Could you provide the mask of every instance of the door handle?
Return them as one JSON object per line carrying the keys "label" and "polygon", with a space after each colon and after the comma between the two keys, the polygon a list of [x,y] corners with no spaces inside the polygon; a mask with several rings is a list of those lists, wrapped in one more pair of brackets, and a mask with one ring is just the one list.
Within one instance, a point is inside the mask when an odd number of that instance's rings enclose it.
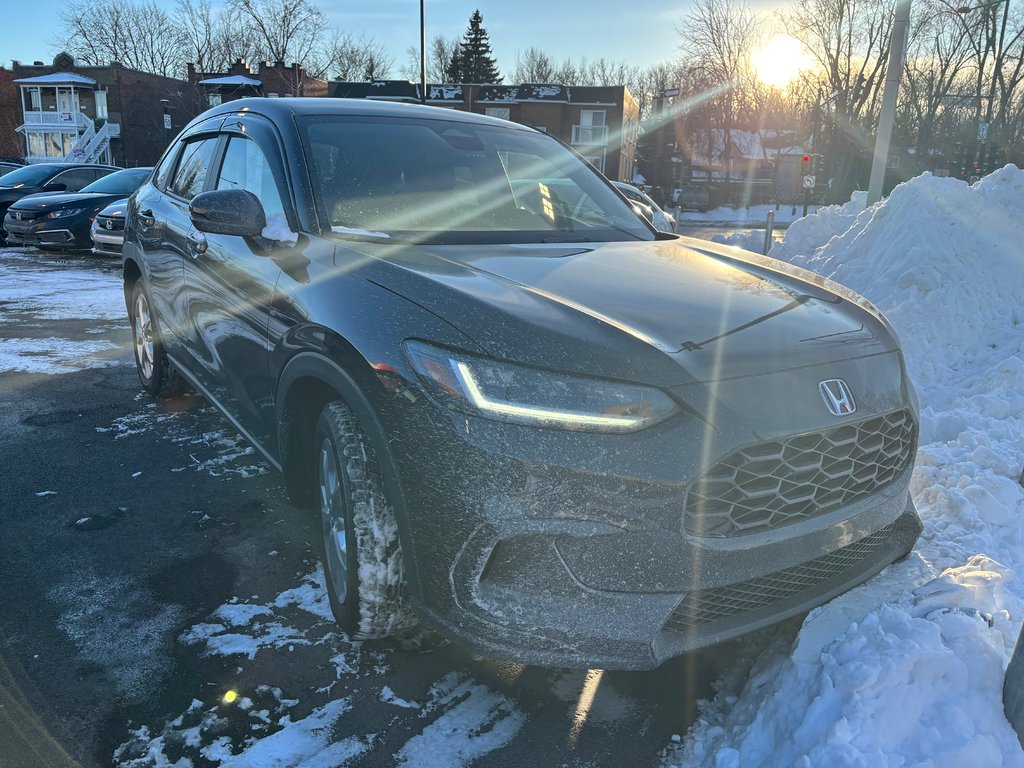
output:
{"label": "door handle", "polygon": [[188,234],[187,239],[191,255],[195,258],[203,254],[207,251],[208,245],[205,235],[201,232],[193,231]]}
{"label": "door handle", "polygon": [[139,211],[139,214],[141,222],[145,227],[151,227],[155,226],[156,222],[152,209],[147,208]]}

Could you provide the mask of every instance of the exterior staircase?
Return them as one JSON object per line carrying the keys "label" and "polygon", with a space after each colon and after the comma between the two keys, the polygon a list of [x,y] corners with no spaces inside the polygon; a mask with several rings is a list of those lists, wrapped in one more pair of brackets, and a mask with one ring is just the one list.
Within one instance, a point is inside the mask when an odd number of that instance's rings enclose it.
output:
{"label": "exterior staircase", "polygon": [[88,123],[75,145],[62,162],[69,163],[97,163],[109,146],[110,140],[120,136],[120,124],[105,123],[97,130],[92,121],[87,121]]}

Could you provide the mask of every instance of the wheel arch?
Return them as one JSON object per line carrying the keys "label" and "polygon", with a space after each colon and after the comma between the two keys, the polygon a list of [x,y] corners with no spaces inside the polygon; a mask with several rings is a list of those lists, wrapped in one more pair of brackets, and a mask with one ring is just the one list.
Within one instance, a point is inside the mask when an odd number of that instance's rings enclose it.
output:
{"label": "wheel arch", "polygon": [[313,439],[317,418],[325,405],[334,400],[342,400],[350,407],[369,438],[380,468],[387,497],[395,511],[408,581],[412,585],[418,570],[411,540],[400,471],[390,448],[383,425],[368,393],[381,386],[371,366],[355,348],[342,339],[334,337],[330,354],[309,350],[297,353],[285,365],[279,377],[275,403],[278,451],[287,489],[293,503],[302,508],[312,507],[315,497]]}
{"label": "wheel arch", "polygon": [[126,308],[130,316],[131,310],[131,295],[135,284],[142,279],[142,271],[137,262],[132,258],[126,258],[122,266],[123,286],[123,290]]}

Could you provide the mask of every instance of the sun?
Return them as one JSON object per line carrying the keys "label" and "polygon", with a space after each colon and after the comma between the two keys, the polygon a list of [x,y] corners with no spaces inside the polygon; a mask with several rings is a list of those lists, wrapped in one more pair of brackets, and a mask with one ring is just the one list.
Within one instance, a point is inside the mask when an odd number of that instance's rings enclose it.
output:
{"label": "sun", "polygon": [[798,76],[800,72],[808,67],[808,58],[801,43],[793,37],[785,35],[778,35],[770,40],[759,50],[752,55],[752,61],[755,73],[761,81],[779,88],[784,88]]}

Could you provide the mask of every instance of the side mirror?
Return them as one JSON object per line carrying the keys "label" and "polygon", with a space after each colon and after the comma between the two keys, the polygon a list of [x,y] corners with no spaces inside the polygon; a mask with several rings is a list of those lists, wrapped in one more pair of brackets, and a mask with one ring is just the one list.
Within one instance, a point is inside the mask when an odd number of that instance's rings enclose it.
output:
{"label": "side mirror", "polygon": [[265,212],[258,198],[250,191],[238,189],[224,189],[201,193],[191,200],[189,209],[191,221],[197,230],[206,233],[232,235],[243,237],[255,237],[261,234],[266,225]]}
{"label": "side mirror", "polygon": [[650,222],[653,222],[653,213],[650,208],[645,205],[643,206],[636,203],[630,203],[635,213],[640,217]]}
{"label": "side mirror", "polygon": [[49,192],[63,192],[67,190],[66,184],[59,182],[51,182],[44,185],[43,190]]}

